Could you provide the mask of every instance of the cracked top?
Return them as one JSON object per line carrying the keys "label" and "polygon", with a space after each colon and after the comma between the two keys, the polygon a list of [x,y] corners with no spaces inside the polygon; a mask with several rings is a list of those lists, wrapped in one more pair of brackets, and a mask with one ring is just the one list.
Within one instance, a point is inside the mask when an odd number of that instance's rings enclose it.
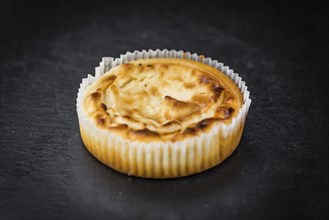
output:
{"label": "cracked top", "polygon": [[85,90],[83,100],[83,108],[85,113],[99,128],[114,132],[129,140],[146,142],[155,141],[177,141],[207,132],[217,123],[230,123],[233,117],[237,115],[243,103],[241,92],[232,80],[228,78],[225,74],[210,66],[199,62],[184,59],[164,58],[154,58],[152,59],[143,59],[123,64],[112,69],[93,83]]}

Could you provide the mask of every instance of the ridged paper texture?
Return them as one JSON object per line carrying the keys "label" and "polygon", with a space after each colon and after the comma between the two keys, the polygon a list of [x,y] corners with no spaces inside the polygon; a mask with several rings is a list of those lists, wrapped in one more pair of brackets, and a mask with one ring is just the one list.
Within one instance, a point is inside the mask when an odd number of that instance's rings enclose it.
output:
{"label": "ridged paper texture", "polygon": [[[180,51],[166,50],[148,50],[129,52],[115,59],[110,57],[104,57],[99,66],[95,68],[95,76],[88,75],[88,77],[82,80],[78,94],[77,101],[77,109],[82,139],[87,149],[100,161],[118,171],[131,175],[149,178],[171,178],[190,175],[210,168],[218,164],[228,157],[235,149],[240,141],[245,121],[251,101],[249,97],[250,94],[245,83],[240,76],[228,67],[217,61],[210,58],[205,58],[194,53]],[[175,142],[155,142],[145,143],[132,141],[99,128],[85,114],[82,106],[83,96],[85,89],[96,80],[112,68],[130,61],[149,58],[183,58],[205,63],[216,68],[224,73],[235,82],[243,95],[243,99],[244,103],[236,117],[232,119],[231,124],[226,124],[220,123],[212,128],[209,132],[200,135]]]}

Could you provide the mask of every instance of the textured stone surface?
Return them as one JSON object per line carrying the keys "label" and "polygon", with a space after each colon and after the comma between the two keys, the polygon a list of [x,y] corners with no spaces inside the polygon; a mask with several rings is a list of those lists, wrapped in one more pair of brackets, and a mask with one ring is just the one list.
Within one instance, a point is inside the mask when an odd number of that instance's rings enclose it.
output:
{"label": "textured stone surface", "polygon": [[[156,2],[114,3],[73,1],[76,3],[25,1],[1,1],[0,58],[1,90],[0,115],[1,122],[0,133],[0,215],[1,219],[69,219],[73,218],[166,219],[270,219],[289,218],[326,219],[328,215],[328,92],[328,50],[328,16],[323,5],[279,2],[262,4],[222,3],[214,5],[202,2],[176,4],[172,1],[165,5]],[[168,48],[188,50],[220,60],[242,75],[251,92],[252,104],[241,143],[233,155],[221,165],[201,174],[175,180],[146,180],[122,175],[106,167],[93,158],[84,148],[79,135],[78,124],[75,108],[76,93],[82,78],[93,72],[103,56],[116,56],[127,51],[149,48]]]}

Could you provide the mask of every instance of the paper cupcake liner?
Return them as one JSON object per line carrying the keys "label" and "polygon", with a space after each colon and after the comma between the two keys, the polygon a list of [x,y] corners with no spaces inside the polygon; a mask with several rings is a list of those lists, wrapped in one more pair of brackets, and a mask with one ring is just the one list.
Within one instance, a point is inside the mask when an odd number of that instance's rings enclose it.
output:
{"label": "paper cupcake liner", "polygon": [[[90,75],[82,80],[77,96],[77,110],[82,140],[90,153],[104,164],[120,172],[135,176],[150,178],[174,178],[194,174],[210,168],[220,163],[230,155],[235,149],[240,141],[249,107],[251,103],[250,94],[245,83],[240,76],[228,67],[217,61],[210,58],[205,58],[194,53],[172,50],[146,50],[130,52],[120,56],[120,58],[104,57],[99,66],[95,68],[95,76]],[[86,117],[82,105],[83,95],[86,88],[96,80],[107,72],[112,68],[125,63],[135,60],[148,58],[177,58],[193,60],[207,64],[219,70],[228,76],[238,87],[243,95],[243,104],[237,116],[233,118],[230,124],[219,123],[208,132],[203,133],[199,136],[188,138],[175,142],[154,142],[144,143],[131,141],[120,136],[104,130],[97,127],[90,118]]]}

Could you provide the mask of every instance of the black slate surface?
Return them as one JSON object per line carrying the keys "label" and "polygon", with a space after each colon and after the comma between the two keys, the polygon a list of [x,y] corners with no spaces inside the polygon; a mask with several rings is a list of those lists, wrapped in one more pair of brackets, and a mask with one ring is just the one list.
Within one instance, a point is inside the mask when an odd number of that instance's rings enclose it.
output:
{"label": "black slate surface", "polygon": [[[1,90],[0,115],[1,122],[0,135],[1,150],[0,183],[0,219],[237,219],[326,219],[328,215],[328,81],[329,21],[324,4],[280,1],[253,4],[240,2],[166,2],[127,2],[77,1],[70,2],[42,1],[1,1],[0,60]],[[253,101],[240,145],[231,157],[222,164],[206,172],[189,177],[173,180],[146,180],[120,174],[102,165],[86,151],[80,139],[75,106],[76,93],[82,78],[93,72],[103,56],[117,56],[128,51],[159,48],[180,49],[199,53],[220,60],[241,74],[249,87]]]}

